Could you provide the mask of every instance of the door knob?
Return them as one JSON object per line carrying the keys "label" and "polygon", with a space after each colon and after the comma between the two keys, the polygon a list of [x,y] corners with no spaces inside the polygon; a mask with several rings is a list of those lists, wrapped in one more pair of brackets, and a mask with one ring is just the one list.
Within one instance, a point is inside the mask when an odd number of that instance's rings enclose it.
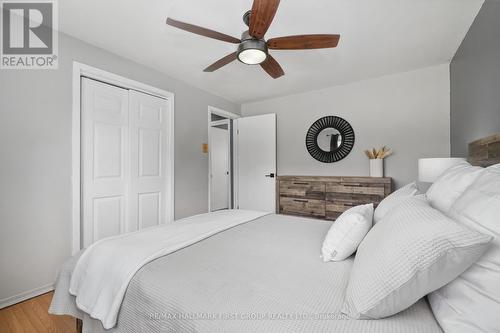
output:
{"label": "door knob", "polygon": [[269,173],[271,174],[265,175],[265,177],[274,178],[275,178],[275,174],[273,173]]}

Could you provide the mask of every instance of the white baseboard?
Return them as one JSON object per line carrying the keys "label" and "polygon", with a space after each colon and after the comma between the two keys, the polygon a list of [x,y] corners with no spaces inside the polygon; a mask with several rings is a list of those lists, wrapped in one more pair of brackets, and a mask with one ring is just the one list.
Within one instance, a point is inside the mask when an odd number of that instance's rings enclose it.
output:
{"label": "white baseboard", "polygon": [[26,300],[43,294],[49,292],[53,290],[53,284],[49,284],[35,289],[18,294],[10,297],[6,298],[0,300],[0,309],[19,303]]}

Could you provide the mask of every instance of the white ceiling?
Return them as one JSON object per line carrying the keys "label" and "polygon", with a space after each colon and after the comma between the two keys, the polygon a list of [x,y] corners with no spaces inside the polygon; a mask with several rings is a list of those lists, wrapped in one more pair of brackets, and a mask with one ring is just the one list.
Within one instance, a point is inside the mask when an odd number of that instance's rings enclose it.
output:
{"label": "white ceiling", "polygon": [[247,66],[236,61],[213,73],[203,73],[203,69],[220,58],[235,51],[235,45],[199,36],[166,26],[165,21],[168,16],[183,21],[213,29],[239,38],[246,27],[241,18],[244,12],[251,8],[253,0],[59,0],[60,12],[60,30],[75,37],[135,61],[232,101],[240,103],[322,88],[360,80],[449,62],[453,56],[482,5],[482,0],[283,0],[273,23],[266,36],[268,38],[288,35],[314,33],[341,33],[341,40],[337,49],[298,51],[270,51],[282,66],[287,75],[274,81],[258,66]]}

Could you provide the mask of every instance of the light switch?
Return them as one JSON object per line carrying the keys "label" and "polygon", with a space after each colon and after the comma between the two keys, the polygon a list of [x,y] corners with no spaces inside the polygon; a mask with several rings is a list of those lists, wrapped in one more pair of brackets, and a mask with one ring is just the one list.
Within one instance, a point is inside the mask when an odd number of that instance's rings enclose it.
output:
{"label": "light switch", "polygon": [[203,143],[202,146],[202,151],[204,154],[208,154],[208,151],[209,147],[207,143]]}

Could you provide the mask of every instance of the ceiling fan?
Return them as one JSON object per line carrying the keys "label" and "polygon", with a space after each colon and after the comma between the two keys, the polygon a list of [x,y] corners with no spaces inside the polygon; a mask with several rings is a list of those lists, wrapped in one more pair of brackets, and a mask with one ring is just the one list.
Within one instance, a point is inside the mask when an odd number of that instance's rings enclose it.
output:
{"label": "ceiling fan", "polygon": [[284,75],[284,71],[279,64],[272,56],[269,52],[269,49],[285,50],[296,50],[311,49],[332,48],[337,46],[340,38],[339,34],[323,34],[301,35],[273,38],[266,41],[264,37],[273,20],[281,0],[254,0],[252,9],[244,14],[243,19],[244,22],[250,29],[242,33],[241,40],[222,33],[198,26],[178,21],[171,18],[167,18],[167,24],[174,27],[196,34],[226,42],[238,44],[237,51],[222,58],[206,68],[204,72],[212,72],[219,69],[237,59],[241,62],[248,65],[260,65],[270,76],[276,79]]}

